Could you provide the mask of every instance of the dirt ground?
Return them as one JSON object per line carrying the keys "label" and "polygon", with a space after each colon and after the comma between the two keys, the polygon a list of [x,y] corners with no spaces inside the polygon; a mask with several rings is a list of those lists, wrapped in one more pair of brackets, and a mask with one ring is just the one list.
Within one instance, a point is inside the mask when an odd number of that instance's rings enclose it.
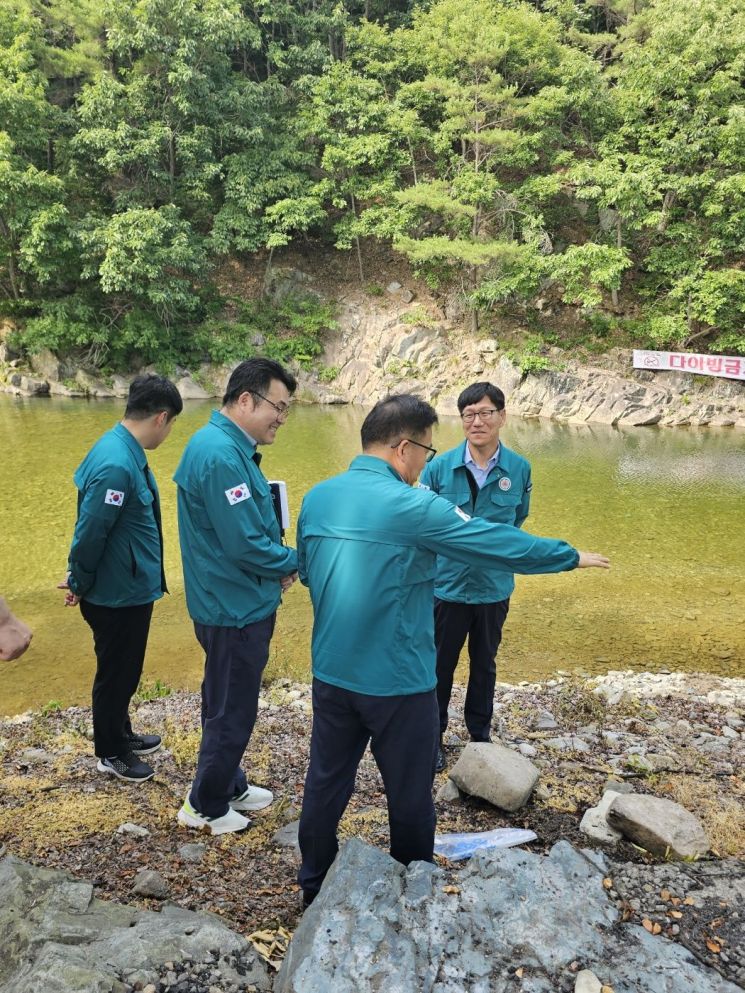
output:
{"label": "dirt ground", "polygon": [[[266,687],[246,763],[251,781],[273,789],[276,802],[254,816],[251,828],[243,834],[213,838],[178,826],[176,814],[190,783],[199,743],[199,703],[197,694],[178,693],[140,704],[134,716],[135,729],[162,734],[164,749],[150,757],[157,777],[144,785],[126,784],[97,772],[90,737],[90,712],[84,708],[18,717],[0,722],[0,839],[9,853],[39,865],[63,869],[95,883],[98,896],[157,909],[158,901],[135,897],[131,891],[134,876],[142,867],[159,871],[168,883],[171,900],[189,909],[211,911],[252,940],[277,964],[300,915],[296,852],[273,841],[275,831],[299,817],[310,736],[308,689],[281,681]],[[607,885],[624,916],[671,940],[682,941],[695,955],[735,982],[745,979],[743,916],[735,901],[722,900],[722,881],[715,895],[696,900],[696,895],[719,871],[731,881],[744,879],[745,822],[742,768],[725,775],[703,760],[683,774],[642,775],[633,768],[619,774],[603,751],[553,754],[544,745],[545,735],[531,731],[537,714],[550,707],[564,731],[594,718],[606,730],[644,724],[644,712],[626,701],[613,708],[599,703],[584,687],[571,681],[563,688],[516,687],[497,710],[500,739],[531,741],[543,762],[540,788],[517,814],[506,814],[475,798],[437,804],[438,832],[481,831],[503,826],[531,828],[539,837],[530,847],[544,853],[560,838],[585,848],[589,841],[578,829],[583,812],[598,801],[609,776],[633,781],[635,791],[680,798],[680,780],[685,782],[687,806],[701,817],[712,841],[712,855],[695,863],[665,863],[625,841],[610,853]],[[368,751],[359,769],[357,788],[341,826],[341,837],[357,835],[385,850],[388,840],[385,799],[379,773]],[[704,704],[672,698],[656,700],[655,720],[699,719],[714,728],[722,718]],[[451,766],[468,735],[456,715],[446,737],[448,762]],[[203,842],[207,849],[199,861],[190,861],[181,850],[186,843]],[[148,829],[145,838],[116,831],[126,821]],[[457,716],[462,712],[462,690],[457,688],[452,704]],[[653,890],[645,889],[646,875],[635,870],[648,866]],[[435,790],[447,780],[445,772],[436,779]]]}

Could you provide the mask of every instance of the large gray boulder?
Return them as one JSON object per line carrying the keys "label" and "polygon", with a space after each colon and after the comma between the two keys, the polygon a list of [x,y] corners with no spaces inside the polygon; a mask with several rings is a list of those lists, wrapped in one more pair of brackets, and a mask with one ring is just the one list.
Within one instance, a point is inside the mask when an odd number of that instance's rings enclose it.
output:
{"label": "large gray boulder", "polygon": [[663,856],[668,855],[679,858],[703,856],[709,850],[710,842],[699,820],[685,808],[671,800],[640,794],[617,796],[608,809],[607,819],[610,826],[638,845],[655,854]]}
{"label": "large gray boulder", "polygon": [[59,381],[62,377],[63,368],[57,356],[49,348],[44,348],[30,357],[30,363],[32,370],[39,375],[42,379],[52,381]]}
{"label": "large gray boulder", "polygon": [[197,382],[190,376],[186,375],[177,381],[176,386],[183,400],[203,399],[207,399],[216,395],[214,390],[210,391],[206,390],[201,384]]}
{"label": "large gray boulder", "polygon": [[342,848],[316,900],[302,917],[274,986],[277,993],[516,993],[515,968],[525,969],[518,988],[525,993],[552,993],[572,986],[578,960],[618,993],[679,993],[682,989],[703,993],[737,993],[737,988],[713,971],[701,966],[686,949],[635,925],[622,924],[602,885],[606,869],[602,858],[577,852],[566,842],[557,843],[547,857],[518,849],[492,850],[476,855],[451,883],[442,870],[428,863],[412,863],[407,869],[378,850],[353,839]]}
{"label": "large gray boulder", "polygon": [[[219,948],[221,954],[241,953],[245,961],[246,941],[212,915],[188,911],[167,903],[159,914],[93,898],[92,884],[74,879],[59,871],[40,869],[8,856],[0,862],[0,993],[110,993],[124,977],[137,973],[140,983],[157,982],[159,966],[188,958],[198,962]],[[248,977],[228,976],[235,982],[252,982],[261,990],[272,989],[265,967],[258,958],[253,958]],[[220,964],[224,974],[231,972],[228,966]]]}
{"label": "large gray boulder", "polygon": [[448,776],[460,789],[471,795],[480,797],[505,811],[516,811],[526,803],[539,778],[539,769],[520,753],[499,744],[478,742],[467,744]]}

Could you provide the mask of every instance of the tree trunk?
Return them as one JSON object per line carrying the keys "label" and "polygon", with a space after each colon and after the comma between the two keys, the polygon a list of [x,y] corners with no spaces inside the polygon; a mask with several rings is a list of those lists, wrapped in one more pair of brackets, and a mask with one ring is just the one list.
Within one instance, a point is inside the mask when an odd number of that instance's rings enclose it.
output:
{"label": "tree trunk", "polygon": [[261,294],[262,298],[265,298],[267,294],[267,290],[271,276],[274,247],[270,249],[265,271]]}
{"label": "tree trunk", "polygon": [[173,130],[171,130],[169,140],[169,183],[171,195],[173,195],[176,171],[176,149],[175,136]]}
{"label": "tree trunk", "polygon": [[[620,213],[617,213],[616,226],[616,247],[620,250],[623,246],[622,235],[621,220]],[[618,311],[619,303],[618,290],[614,288],[611,291],[612,306]]]}
{"label": "tree trunk", "polygon": [[20,295],[18,284],[15,256],[10,230],[3,216],[0,214],[0,233],[8,243],[8,273],[9,277],[11,294],[14,300],[19,301]]}
{"label": "tree trunk", "polygon": [[[360,282],[362,283],[364,278],[363,271],[361,249],[359,236],[355,234],[355,240],[358,265]],[[350,194],[351,205],[355,219],[357,218],[357,209],[354,194]]]}

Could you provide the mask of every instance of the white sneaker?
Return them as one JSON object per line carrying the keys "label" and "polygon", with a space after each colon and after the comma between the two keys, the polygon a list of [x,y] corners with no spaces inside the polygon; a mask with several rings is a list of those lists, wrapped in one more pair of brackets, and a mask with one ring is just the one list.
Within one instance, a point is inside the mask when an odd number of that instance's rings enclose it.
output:
{"label": "white sneaker", "polygon": [[257,786],[248,785],[247,789],[241,794],[230,800],[230,807],[235,811],[255,811],[260,810],[270,805],[273,801],[273,792]]}
{"label": "white sneaker", "polygon": [[178,813],[178,821],[188,827],[203,830],[209,830],[210,834],[217,835],[242,831],[249,827],[250,820],[231,808],[222,816],[215,818],[206,817],[195,810],[190,803],[190,798],[188,795]]}

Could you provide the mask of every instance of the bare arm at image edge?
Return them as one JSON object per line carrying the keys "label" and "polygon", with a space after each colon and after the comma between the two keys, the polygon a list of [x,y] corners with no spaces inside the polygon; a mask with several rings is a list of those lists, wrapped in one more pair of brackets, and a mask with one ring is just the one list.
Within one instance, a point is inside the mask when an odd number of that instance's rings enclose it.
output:
{"label": "bare arm at image edge", "polygon": [[31,630],[21,621],[12,614],[4,598],[0,595],[0,660],[9,661],[17,659],[27,650],[33,636]]}

